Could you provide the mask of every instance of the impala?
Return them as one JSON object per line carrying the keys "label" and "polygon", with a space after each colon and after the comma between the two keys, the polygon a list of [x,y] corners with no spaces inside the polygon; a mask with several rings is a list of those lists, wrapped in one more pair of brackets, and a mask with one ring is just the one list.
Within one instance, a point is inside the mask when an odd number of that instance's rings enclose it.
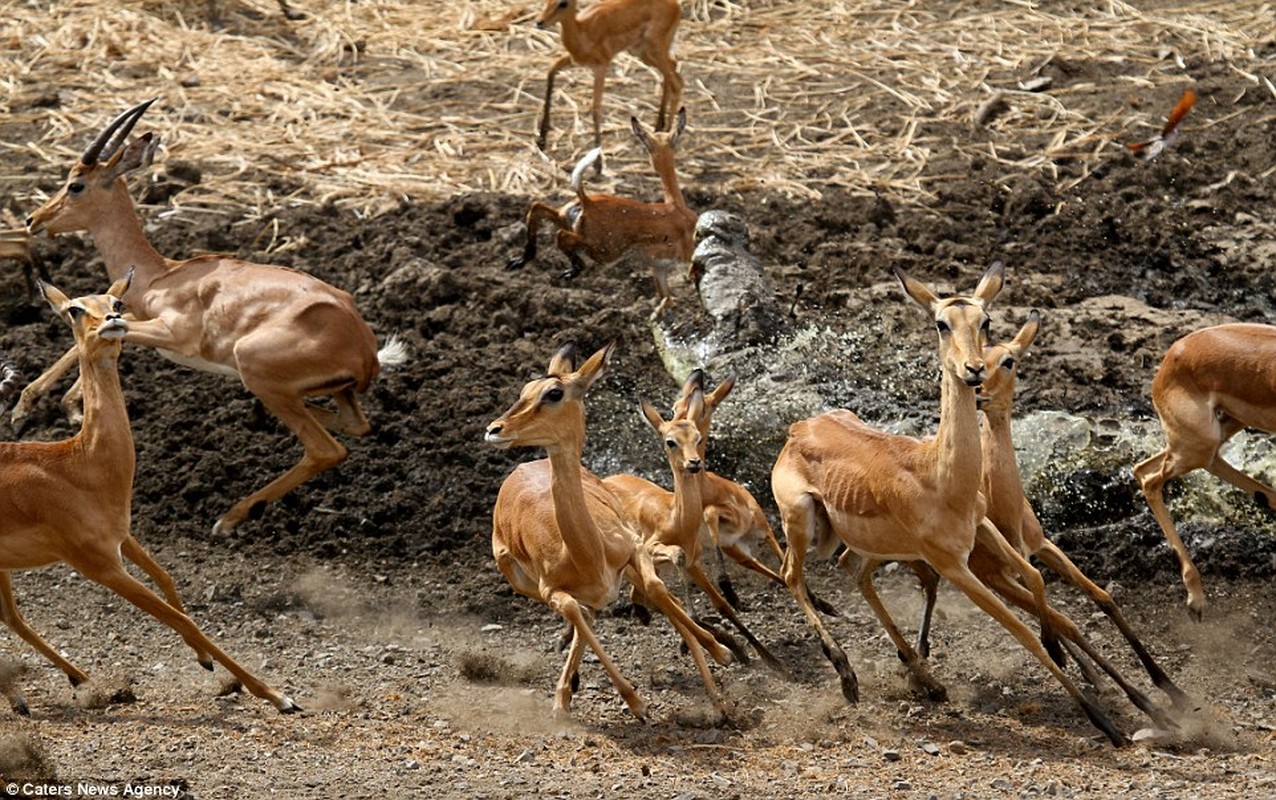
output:
{"label": "impala", "polygon": [[[737,628],[764,661],[779,670],[780,663],[744,624],[732,606],[711,582],[701,563],[702,544],[701,529],[704,518],[701,489],[704,465],[701,433],[693,420],[702,413],[703,395],[695,392],[688,402],[688,418],[665,420],[651,404],[645,401],[640,405],[643,417],[662,443],[673,478],[673,492],[640,477],[624,474],[608,477],[602,482],[620,498],[626,512],[636,522],[657,565],[672,565],[706,594],[714,608]],[[732,648],[741,661],[747,660],[742,652]],[[688,595],[687,609],[693,606]]]}
{"label": "impala", "polygon": [[[982,491],[988,503],[987,516],[1007,542],[1026,557],[1036,556],[1091,598],[1117,626],[1156,685],[1181,706],[1187,697],[1166,675],[1130,627],[1111,595],[1086,577],[1059,547],[1047,539],[1024,491],[1010,431],[1017,366],[1040,331],[1040,314],[1034,310],[1013,340],[985,347],[984,356],[986,375],[976,398],[985,418],[982,433]],[[1011,565],[977,539],[968,561],[971,571],[1007,601],[1035,615],[1039,610],[1032,595],[1017,582]],[[1141,710],[1153,717],[1164,728],[1173,726],[1158,708],[1095,650],[1070,618],[1051,609],[1049,626],[1078,647],[1100,666]],[[927,596],[918,638],[918,650],[925,656],[929,649],[927,641],[931,614],[935,601],[938,577],[929,567],[918,572]],[[1077,664],[1085,670],[1086,662],[1076,657]]]}
{"label": "impala", "polygon": [[[763,510],[752,494],[743,486],[706,469],[701,478],[703,514],[703,533],[714,549],[719,573],[717,583],[723,595],[734,608],[741,606],[721,558],[724,553],[742,566],[759,574],[783,588],[787,585],[780,574],[754,556],[752,547],[759,546],[773,553],[781,564],[783,560],[783,551]],[[695,422],[701,434],[700,456],[705,457],[713,413],[734,387],[735,381],[731,378],[721,381],[712,391],[705,391],[705,372],[698,368],[689,374],[673,407],[673,418],[688,418]],[[838,616],[838,610],[807,589],[816,609],[829,616]],[[698,392],[704,397],[698,413],[693,413],[689,399]]]}
{"label": "impala", "polygon": [[843,694],[852,703],[858,699],[858,682],[843,650],[831,636],[808,598],[803,577],[803,562],[809,547],[826,556],[840,543],[845,546],[843,566],[860,559],[858,587],[908,663],[911,674],[935,697],[943,696],[943,688],[930,677],[924,662],[901,636],[871,584],[873,567],[885,560],[924,561],[1006,629],[1051,672],[1092,721],[1116,745],[1127,740],[1095,703],[1068,678],[1025,624],[968,568],[967,561],[977,538],[1015,568],[1035,598],[1045,630],[1050,621],[1042,577],[997,531],[985,516],[986,502],[980,490],[980,445],[975,391],[986,375],[982,349],[988,326],[987,307],[1003,287],[1004,268],[998,261],[984,275],[972,295],[942,298],[898,268],[894,271],[908,297],[928,311],[938,330],[941,368],[941,404],[939,428],[933,439],[921,440],[873,429],[847,410],[837,410],[791,425],[787,440],[772,470],[772,486],[787,541],[782,574],[840,677]]}
{"label": "impala", "polygon": [[697,216],[688,206],[679,185],[673,159],[676,146],[686,123],[685,110],[680,110],[673,132],[649,134],[635,118],[630,119],[633,132],[646,149],[663,186],[663,202],[657,203],[644,202],[610,195],[586,194],[583,187],[584,176],[590,165],[601,159],[601,150],[595,149],[586,154],[574,168],[570,184],[577,198],[557,208],[540,201],[533,202],[526,216],[526,241],[523,253],[509,260],[508,267],[515,270],[536,258],[538,232],[543,221],[558,229],[556,243],[572,264],[566,276],[574,278],[584,267],[582,253],[597,265],[610,265],[633,252],[651,269],[657,296],[656,316],[662,313],[673,301],[667,280],[673,264],[690,265],[694,244],[694,232]]}
{"label": "impala", "polygon": [[[378,351],[375,335],[359,314],[350,294],[299,271],[210,254],[178,262],[160,255],[146,238],[127,189],[126,174],[148,165],[159,142],[150,132],[123,146],[133,127],[153,101],[146,101],[121,114],[94,140],[75,163],[64,186],[25,221],[31,233],[89,232],[113,281],[133,269],[135,277],[127,299],[134,319],[124,340],[155,349],[170,360],[196,369],[235,377],[298,437],[305,451],[300,462],[279,477],[233,505],[214,525],[214,534],[225,534],[244,520],[259,517],[266,504],[343,461],[349,452],[329,431],[362,437],[372,430],[358,402],[384,365],[404,363],[407,351],[394,336]],[[76,361],[73,349],[24,391],[12,414],[15,426],[28,415],[38,397]],[[313,405],[309,398],[330,398],[336,410]]]}
{"label": "impala", "polygon": [[1220,453],[1221,447],[1239,431],[1250,428],[1270,433],[1276,431],[1276,326],[1238,323],[1209,327],[1187,334],[1170,346],[1152,382],[1152,400],[1167,442],[1164,449],[1134,467],[1134,474],[1157,521],[1179,561],[1190,614],[1199,621],[1203,616],[1206,603],[1199,573],[1175,527],[1162,493],[1167,481],[1200,468],[1244,491],[1266,509],[1276,508],[1276,490],[1230,465]]}
{"label": "impala", "polygon": [[584,397],[591,386],[603,374],[614,347],[608,345],[577,366],[574,346],[566,345],[551,359],[545,377],[526,383],[514,404],[486,428],[485,440],[498,447],[544,447],[548,458],[519,465],[503,482],[493,510],[492,550],[498,567],[516,592],[544,603],[565,618],[574,630],[569,650],[555,693],[554,710],[557,715],[569,714],[575,676],[587,645],[593,652],[633,715],[643,720],[647,706],[601,646],[591,628],[585,611],[605,608],[617,598],[622,578],[632,585],[638,598],[661,611],[686,643],[719,716],[727,718],[727,708],[706,661],[702,647],[724,666],[732,661],[731,653],[689,617],[658,576],[653,561],[617,497],[603,482],[580,465],[585,435]]}
{"label": "impala", "polygon": [[542,152],[546,149],[555,76],[563,69],[573,64],[589,67],[594,75],[591,107],[595,147],[601,147],[602,100],[607,69],[618,53],[628,51],[662,75],[662,90],[656,128],[664,131],[666,122],[679,106],[684,82],[677,70],[677,63],[671,52],[673,39],[682,15],[678,0],[601,0],[582,13],[577,10],[577,0],[547,0],[537,24],[538,29],[560,24],[563,47],[569,52],[555,61],[548,72],[542,113],[538,128],[537,146]]}
{"label": "impala", "polygon": [[[43,281],[37,284],[43,296],[72,329],[76,339],[84,406],[80,433],[65,441],[0,443],[0,544],[0,616],[11,630],[60,668],[76,686],[88,676],[61,656],[27,624],[18,609],[12,591],[11,572],[65,562],[87,578],[106,587],[179,633],[207,669],[213,669],[210,657],[223,664],[250,693],[269,701],[283,714],[300,710],[294,701],[262,682],[215,645],[185,613],[170,578],[130,533],[132,489],[135,470],[135,452],[117,367],[122,343],[131,325],[122,314],[129,277],[114,282],[106,294],[71,299]],[[124,556],[138,564],[163,587],[168,600],[157,595],[124,570]]]}

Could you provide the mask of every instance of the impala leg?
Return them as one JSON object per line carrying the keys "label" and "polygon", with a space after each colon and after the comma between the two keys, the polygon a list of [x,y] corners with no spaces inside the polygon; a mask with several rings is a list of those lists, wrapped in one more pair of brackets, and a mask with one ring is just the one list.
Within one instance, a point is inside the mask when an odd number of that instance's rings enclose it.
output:
{"label": "impala leg", "polygon": [[546,150],[548,132],[550,128],[550,113],[555,80],[557,73],[572,63],[569,54],[561,57],[551,66],[546,79],[546,87],[542,112],[538,127],[538,133],[536,142],[537,146],[542,152]]}
{"label": "impala leg", "polygon": [[[1047,611],[1051,619],[1051,626],[1063,635],[1065,643],[1071,642],[1112,679],[1132,703],[1162,728],[1177,728],[1176,724],[1141,691],[1130,683],[1087,639],[1071,618],[1051,606]],[[1028,613],[1039,614],[1035,597],[1028,590],[999,571],[988,574],[976,573],[982,581],[1005,600]],[[1098,686],[1097,676],[1085,660],[1078,658],[1076,650],[1071,650],[1074,660],[1092,685]]]}
{"label": "impala leg", "polygon": [[781,489],[772,484],[781,509],[783,528],[787,544],[781,571],[786,586],[820,640],[823,651],[838,674],[843,696],[850,703],[858,703],[858,680],[845,653],[827,629],[813,605],[807,588],[803,570],[805,553],[814,537],[815,515],[814,499],[804,492],[793,502],[780,501]]}
{"label": "impala leg", "polygon": [[1080,706],[1095,727],[1104,733],[1114,745],[1121,746],[1128,742],[1127,737],[1116,728],[1111,721],[1094,702],[1074,684],[1054,661],[1028,627],[1014,615],[1000,599],[972,573],[961,558],[945,554],[936,554],[926,559],[944,577],[1005,628],[1031,653],[1043,664]]}
{"label": "impala leg", "polygon": [[371,432],[372,427],[362,410],[357,394],[352,387],[347,387],[331,396],[337,410],[333,411],[308,403],[309,409],[319,423],[328,430],[352,436],[361,437]]}
{"label": "impala leg", "polygon": [[783,665],[752,633],[740,619],[732,605],[719,593],[697,560],[686,565],[686,573],[707,596],[714,607],[722,616],[732,623],[764,662],[778,671],[784,672]]}
{"label": "impala leg", "polygon": [[636,586],[642,586],[641,590],[651,604],[663,613],[686,644],[699,672],[706,690],[722,722],[729,722],[730,718],[726,702],[720,691],[704,656],[704,650],[708,651],[719,664],[726,665],[733,661],[731,651],[718,642],[716,638],[693,620],[676,600],[658,576],[652,561],[643,549],[639,548],[625,570],[627,579]]}
{"label": "impala leg", "polygon": [[88,679],[87,675],[64,658],[37,633],[27,623],[18,608],[12,592],[11,575],[8,571],[0,571],[0,617],[10,629],[66,674],[72,685],[77,686]]}
{"label": "impala leg", "polygon": [[1051,624],[1050,608],[1046,599],[1044,580],[1039,570],[1032,566],[1016,548],[1012,547],[991,522],[985,518],[976,525],[976,541],[996,556],[999,560],[1017,573],[1027,588],[1036,599],[1038,607],[1037,616],[1041,624],[1041,640],[1047,651],[1057,664],[1063,665],[1065,656],[1059,644],[1057,633]]}
{"label": "impala leg", "polygon": [[535,260],[538,248],[538,234],[542,222],[548,222],[560,229],[564,229],[568,227],[557,209],[539,201],[534,201],[529,208],[525,219],[526,231],[526,239],[523,251],[518,255],[511,257],[507,263],[507,269],[518,269]]}
{"label": "impala leg", "polygon": [[[171,575],[143,548],[133,535],[129,534],[121,546],[121,554],[140,568],[152,579],[161,590],[168,603],[183,614],[187,613]],[[192,643],[188,642],[195,650],[198,663],[210,672],[214,669],[211,657]]]}
{"label": "impala leg", "polygon": [[21,431],[27,418],[40,398],[48,393],[53,384],[78,363],[78,349],[73,346],[48,369],[23,389],[11,413],[11,424],[16,431]]}
{"label": "impala leg", "polygon": [[669,124],[677,115],[684,85],[683,80],[677,68],[677,61],[671,56],[658,67],[662,75],[662,82],[661,103],[656,126],[659,131],[669,131]]}
{"label": "impala leg", "polygon": [[1176,707],[1185,707],[1189,702],[1189,698],[1169,677],[1159,665],[1134,632],[1110,594],[1093,582],[1052,542],[1045,540],[1036,555],[1054,571],[1067,579],[1090,597],[1110,619],[1127,641],[1148,674],[1154,685],[1169,696]]}
{"label": "impala leg", "polygon": [[[578,670],[584,653],[585,641],[573,624],[569,623],[568,627],[571,632],[569,639],[570,643],[568,652],[556,689],[553,709],[556,717],[565,718],[569,716],[572,697],[579,684]],[[643,715],[635,714],[641,719]]]}
{"label": "impala leg", "polygon": [[270,702],[282,713],[301,711],[300,707],[289,698],[271,687],[246,670],[207,637],[191,618],[168,603],[126,572],[120,562],[102,558],[93,560],[79,558],[68,562],[88,578],[108,588],[177,632],[196,650],[209,653],[233,675],[248,692]]}
{"label": "impala leg", "polygon": [[646,705],[637,694],[632,684],[625,679],[593,633],[579,604],[570,594],[560,590],[553,590],[546,601],[551,608],[562,615],[573,627],[574,631],[571,649],[557,688],[554,708],[557,715],[569,712],[572,679],[583,653],[582,642],[594,652],[603,668],[633,714],[640,720],[646,720]]}
{"label": "impala leg", "polygon": [[1180,563],[1181,577],[1187,592],[1187,606],[1190,614],[1197,622],[1202,619],[1206,601],[1199,572],[1193,562],[1186,546],[1180,537],[1164,500],[1163,487],[1168,480],[1195,469],[1196,465],[1186,468],[1171,451],[1165,450],[1135,466],[1134,474],[1159,526]]}
{"label": "impala leg", "polygon": [[317,475],[340,464],[349,452],[316,419],[301,397],[267,392],[256,388],[248,376],[244,376],[245,385],[301,440],[304,450],[301,461],[282,475],[244,499],[238,502],[217,521],[213,530],[215,536],[224,535],[245,519],[255,518],[267,502],[276,500]]}
{"label": "impala leg", "polygon": [[1216,454],[1214,459],[1204,467],[1210,473],[1250,495],[1261,506],[1271,511],[1276,511],[1276,490],[1241,471],[1222,458],[1221,454]]}
{"label": "impala leg", "polygon": [[928,659],[930,654],[929,636],[933,615],[933,611],[937,601],[937,593],[940,577],[925,561],[912,561],[907,563],[917,576],[924,595],[924,607],[916,638],[916,649],[923,659]]}
{"label": "impala leg", "polygon": [[[602,115],[602,100],[605,89],[606,66],[594,69],[591,109],[594,139],[594,148],[601,148],[602,142],[601,137]],[[595,174],[602,175],[602,158],[595,162]]]}
{"label": "impala leg", "polygon": [[847,549],[839,559],[839,565],[851,575],[864,598],[895,645],[900,659],[907,667],[914,680],[923,688],[930,700],[941,702],[947,699],[947,689],[931,675],[927,664],[919,654],[907,641],[880,599],[873,584],[873,572],[882,561],[876,559],[861,557]]}

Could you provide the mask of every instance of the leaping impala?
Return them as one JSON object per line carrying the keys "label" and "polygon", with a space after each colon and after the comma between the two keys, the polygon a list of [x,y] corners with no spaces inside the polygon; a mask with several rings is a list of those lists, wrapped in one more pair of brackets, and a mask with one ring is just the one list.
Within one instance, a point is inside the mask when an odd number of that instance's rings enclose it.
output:
{"label": "leaping impala", "polygon": [[526,215],[526,241],[522,253],[510,259],[506,268],[517,269],[536,258],[540,225],[545,221],[557,229],[556,244],[572,265],[566,277],[573,277],[584,269],[583,254],[598,266],[608,266],[633,253],[651,270],[658,302],[652,316],[658,316],[674,302],[668,283],[670,271],[677,265],[691,266],[694,244],[694,232],[698,216],[687,204],[679,184],[674,163],[674,153],[686,123],[685,110],[679,110],[674,131],[649,133],[636,118],[631,118],[631,131],[648,152],[653,167],[661,181],[663,197],[661,202],[645,202],[612,195],[585,193],[583,179],[590,166],[602,158],[599,148],[589,151],[572,170],[571,185],[576,198],[557,208],[541,201],[533,201]]}
{"label": "leaping impala", "polygon": [[657,575],[653,561],[614,493],[580,464],[585,434],[584,396],[603,373],[613,349],[609,344],[577,367],[575,348],[567,344],[552,357],[545,377],[528,382],[513,405],[486,428],[485,440],[498,447],[544,447],[548,458],[519,465],[502,484],[493,512],[492,547],[497,566],[516,592],[547,604],[571,624],[573,632],[570,649],[555,691],[554,713],[569,714],[575,676],[587,644],[635,717],[645,719],[646,705],[605,652],[591,629],[585,610],[603,608],[617,599],[622,578],[634,587],[637,597],[661,611],[686,643],[719,716],[727,718],[727,708],[702,652],[702,647],[724,666],[732,661],[731,653],[690,618]]}
{"label": "leaping impala", "polygon": [[[243,521],[261,515],[264,505],[343,461],[349,452],[329,431],[362,437],[372,430],[358,402],[384,365],[404,363],[407,351],[394,336],[378,351],[375,335],[356,309],[351,295],[303,272],[214,255],[174,261],[159,254],[147,240],[127,188],[126,174],[149,165],[159,141],[149,131],[125,146],[130,131],[153,101],[146,101],[122,113],[97,136],[71,168],[65,186],[26,219],[28,231],[54,234],[85,230],[92,236],[110,277],[116,281],[132,269],[135,277],[127,298],[134,319],[124,340],[155,349],[174,362],[209,372],[234,376],[297,436],[305,451],[300,463],[234,505],[214,524],[214,533],[225,534]],[[38,397],[76,362],[74,348],[24,391],[12,414],[15,426],[28,415]],[[307,398],[331,398],[335,411],[314,405]]]}
{"label": "leaping impala", "polygon": [[1225,443],[1243,429],[1250,428],[1269,433],[1276,432],[1276,327],[1262,324],[1236,323],[1209,327],[1185,335],[1170,346],[1152,382],[1152,400],[1167,442],[1164,449],[1135,466],[1133,472],[1160,527],[1179,561],[1190,614],[1198,621],[1202,618],[1206,603],[1200,575],[1176,529],[1162,494],[1166,482],[1200,467],[1252,496],[1257,503],[1270,510],[1276,508],[1276,490],[1229,464],[1219,452]]}
{"label": "leaping impala", "polygon": [[[185,613],[168,574],[155,562],[130,533],[135,452],[118,371],[118,358],[130,325],[122,313],[129,277],[114,282],[106,294],[71,299],[55,288],[39,281],[41,294],[75,332],[84,403],[81,431],[64,442],[0,442],[0,569],[0,616],[9,628],[58,666],[76,686],[88,677],[41,638],[24,620],[13,597],[10,573],[62,562],[114,592],[178,632],[209,670],[214,658],[225,666],[250,693],[269,701],[283,714],[300,710],[292,700],[261,681],[220,650]],[[161,585],[169,600],[160,597],[124,570],[122,556],[136,562]]]}
{"label": "leaping impala", "polygon": [[[934,439],[921,440],[873,429],[847,410],[834,411],[794,424],[772,471],[772,484],[787,540],[783,576],[840,677],[844,696],[852,703],[858,699],[858,682],[844,653],[812,606],[803,581],[803,563],[809,547],[829,555],[839,542],[847,548],[842,559],[862,559],[859,588],[902,654],[911,651],[873,589],[872,567],[884,560],[925,561],[1018,639],[1074,698],[1090,719],[1115,745],[1127,740],[1090,698],[1068,678],[1029,629],[970,570],[966,562],[977,538],[1016,570],[1043,610],[1043,629],[1049,622],[1041,574],[1007,544],[985,516],[986,502],[980,490],[980,443],[975,391],[986,375],[982,349],[988,323],[987,307],[1003,287],[1004,267],[998,262],[987,271],[972,294],[942,298],[898,268],[895,273],[907,295],[929,312],[938,330],[941,367],[941,404],[939,428]],[[942,687],[929,677],[920,658],[913,657],[908,665],[913,675],[935,695],[942,695]]]}
{"label": "leaping impala", "polygon": [[595,147],[601,147],[602,101],[607,69],[618,53],[626,50],[662,74],[662,88],[656,128],[662,131],[680,104],[683,82],[671,51],[674,36],[681,17],[680,0],[600,0],[582,13],[577,11],[577,0],[547,0],[536,26],[543,29],[557,24],[561,26],[561,39],[567,53],[554,62],[547,75],[544,104],[538,128],[537,147],[546,150],[554,82],[559,71],[574,63],[592,69],[594,79],[591,107]]}

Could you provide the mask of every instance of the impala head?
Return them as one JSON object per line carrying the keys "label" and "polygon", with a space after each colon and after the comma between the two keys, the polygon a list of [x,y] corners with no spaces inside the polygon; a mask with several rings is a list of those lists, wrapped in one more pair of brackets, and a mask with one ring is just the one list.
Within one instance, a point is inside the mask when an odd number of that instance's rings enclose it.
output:
{"label": "impala head", "polygon": [[680,418],[676,415],[669,420],[664,420],[654,406],[644,400],[641,404],[641,411],[648,425],[661,437],[667,457],[674,468],[688,474],[694,475],[700,473],[704,468],[704,459],[701,433],[695,421],[703,412],[704,399],[700,391],[695,391],[688,402],[688,415]]}
{"label": "impala head", "polygon": [[565,16],[575,15],[577,0],[546,0],[545,5],[537,22],[537,27],[541,29],[549,28],[556,23],[560,23]]}
{"label": "impala head", "polygon": [[121,192],[127,200],[127,188],[120,179],[129,172],[150,165],[159,140],[149,132],[125,146],[125,142],[137,122],[154,100],[152,99],[125,111],[101,132],[72,167],[64,186],[26,219],[26,227],[32,235],[46,230],[50,235],[88,229],[106,210],[121,201],[114,193]]}
{"label": "impala head", "polygon": [[987,413],[1003,413],[1008,415],[1012,404],[1015,385],[1015,369],[1017,363],[1032,344],[1040,329],[1040,313],[1033,309],[1028,320],[1012,340],[986,347],[984,353],[986,368],[986,377],[979,389],[979,406]]}
{"label": "impala head", "polygon": [[[721,382],[710,392],[705,391],[706,376],[702,369],[695,369],[687,378],[673,407],[673,419],[685,418],[692,420],[696,425],[701,435],[700,452],[703,459],[707,445],[713,413],[734,387],[734,378],[729,378]],[[695,414],[691,401],[698,394],[702,399],[699,412]]]}
{"label": "impala head", "polygon": [[71,325],[77,345],[85,353],[94,354],[108,347],[113,355],[118,355],[124,335],[128,332],[128,325],[123,316],[125,308],[122,298],[132,281],[132,270],[129,274],[111,285],[106,294],[69,298],[57,288],[41,280],[37,284],[42,296],[59,315]]}
{"label": "impala head", "polygon": [[614,350],[614,343],[598,351],[577,368],[576,346],[569,344],[561,348],[551,360],[545,377],[528,382],[522,389],[519,397],[507,411],[486,428],[485,440],[502,449],[512,447],[538,447],[551,448],[567,442],[582,443],[584,438],[584,397],[591,386],[604,372]]}
{"label": "impala head", "polygon": [[932,314],[940,339],[941,367],[971,387],[980,385],[985,377],[983,346],[987,340],[989,317],[986,308],[999,293],[1004,283],[1004,265],[999,260],[988,269],[971,295],[959,295],[941,299],[922,283],[912,278],[899,267],[893,269],[908,296]]}
{"label": "impala head", "polygon": [[678,110],[673,128],[670,132],[648,132],[641,123],[636,116],[631,116],[631,128],[635,136],[643,145],[651,156],[655,158],[657,153],[664,152],[672,153],[676,148],[681,135],[686,126],[686,111],[685,107]]}

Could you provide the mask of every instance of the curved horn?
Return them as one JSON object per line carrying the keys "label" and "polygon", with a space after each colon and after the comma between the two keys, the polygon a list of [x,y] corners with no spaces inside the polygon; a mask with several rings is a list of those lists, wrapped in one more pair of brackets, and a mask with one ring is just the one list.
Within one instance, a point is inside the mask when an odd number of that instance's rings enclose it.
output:
{"label": "curved horn", "polygon": [[153,98],[125,111],[107,126],[82,154],[80,160],[83,165],[90,166],[96,163],[103,157],[109,159],[126,139],[138,120],[157,98]]}

